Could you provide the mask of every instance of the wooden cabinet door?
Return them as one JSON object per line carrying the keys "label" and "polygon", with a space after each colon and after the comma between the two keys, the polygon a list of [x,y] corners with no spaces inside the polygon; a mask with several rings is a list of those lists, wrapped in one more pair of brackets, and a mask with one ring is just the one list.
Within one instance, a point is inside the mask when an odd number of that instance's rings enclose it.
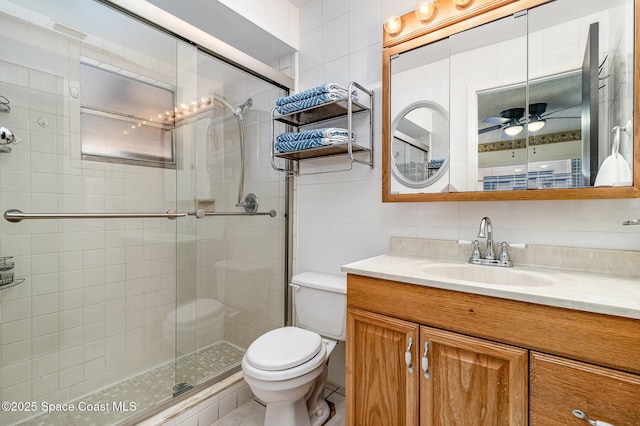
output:
{"label": "wooden cabinet door", "polygon": [[[418,391],[420,371],[417,355],[418,335],[419,325],[369,312],[352,309],[347,309],[347,330],[346,349],[347,369],[346,374],[347,426],[418,426]],[[407,348],[411,357],[411,370],[406,363]]]}
{"label": "wooden cabinet door", "polygon": [[420,356],[424,358],[425,344],[429,343],[426,357],[428,361],[428,379],[420,369],[420,426],[435,426],[528,425],[528,351],[523,349],[428,327],[421,327]]}
{"label": "wooden cabinet door", "polygon": [[640,426],[640,376],[550,355],[531,352],[530,391],[531,425],[546,426],[589,425],[585,421],[577,418],[572,414],[573,410],[580,410],[591,419],[609,423],[616,426]]}

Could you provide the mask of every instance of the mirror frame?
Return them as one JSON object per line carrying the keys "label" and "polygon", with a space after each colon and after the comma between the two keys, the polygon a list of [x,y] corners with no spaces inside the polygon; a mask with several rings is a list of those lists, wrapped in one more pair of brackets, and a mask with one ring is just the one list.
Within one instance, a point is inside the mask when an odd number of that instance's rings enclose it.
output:
{"label": "mirror frame", "polygon": [[633,186],[623,187],[555,188],[549,189],[498,191],[473,191],[463,192],[394,194],[390,193],[391,183],[391,165],[390,161],[391,125],[390,109],[391,95],[391,58],[396,55],[444,39],[452,35],[549,2],[553,0],[474,0],[465,8],[458,7],[450,0],[436,0],[437,14],[434,19],[425,24],[418,20],[413,11],[402,16],[403,27],[400,32],[392,36],[383,30],[382,79],[382,202],[474,201],[537,200],[606,199],[640,198],[640,21],[640,0],[634,1],[634,52],[633,147],[634,151],[633,170]]}
{"label": "mirror frame", "polygon": [[[394,161],[390,161],[390,168],[393,175],[401,182],[405,185],[412,188],[425,188],[435,183],[447,172],[450,163],[449,154],[435,174],[426,180],[419,182],[411,182],[402,175]],[[441,105],[428,101],[416,101],[406,107],[401,111],[398,114],[391,125],[392,134],[394,134],[401,121],[411,112],[419,108],[425,108],[430,109],[440,114],[446,121],[447,127],[449,130],[449,114]],[[390,147],[394,146],[391,139]],[[446,153],[450,153],[448,149]]]}

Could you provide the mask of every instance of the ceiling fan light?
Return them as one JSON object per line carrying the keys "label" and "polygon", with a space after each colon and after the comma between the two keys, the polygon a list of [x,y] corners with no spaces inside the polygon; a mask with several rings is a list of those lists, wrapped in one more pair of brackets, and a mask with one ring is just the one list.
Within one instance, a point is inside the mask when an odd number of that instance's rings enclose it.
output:
{"label": "ceiling fan light", "polygon": [[528,131],[533,132],[539,131],[541,129],[545,126],[546,122],[546,120],[541,118],[535,118],[530,121],[527,126]]}
{"label": "ceiling fan light", "polygon": [[504,128],[504,132],[509,136],[515,136],[518,134],[523,130],[523,126],[519,124],[515,124],[517,125],[510,125]]}

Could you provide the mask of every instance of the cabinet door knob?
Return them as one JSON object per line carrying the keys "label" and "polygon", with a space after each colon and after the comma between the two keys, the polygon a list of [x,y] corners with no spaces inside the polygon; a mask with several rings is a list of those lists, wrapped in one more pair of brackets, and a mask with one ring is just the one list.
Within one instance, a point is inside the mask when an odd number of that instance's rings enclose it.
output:
{"label": "cabinet door knob", "polygon": [[580,419],[584,419],[587,422],[593,426],[615,426],[611,424],[603,421],[595,420],[590,419],[583,411],[579,410],[573,410],[572,413],[574,416]]}
{"label": "cabinet door knob", "polygon": [[425,350],[423,355],[421,361],[423,372],[425,378],[428,379],[430,378],[429,367],[428,352],[429,348],[429,344],[427,341],[424,345]]}
{"label": "cabinet door knob", "polygon": [[410,336],[407,349],[405,353],[405,362],[407,366],[409,373],[413,373],[411,349],[413,342],[413,340]]}

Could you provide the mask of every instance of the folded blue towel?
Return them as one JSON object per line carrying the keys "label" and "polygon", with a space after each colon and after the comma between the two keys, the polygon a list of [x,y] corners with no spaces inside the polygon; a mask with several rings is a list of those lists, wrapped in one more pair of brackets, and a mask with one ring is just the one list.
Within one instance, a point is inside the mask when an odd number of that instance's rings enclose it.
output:
{"label": "folded blue towel", "polygon": [[345,96],[347,95],[347,89],[335,83],[328,83],[323,85],[317,86],[289,96],[285,97],[278,98],[276,101],[276,105],[280,106],[288,103],[295,102],[299,101],[303,99],[310,98],[326,93],[336,93]]}
{"label": "folded blue towel", "polygon": [[297,151],[319,147],[334,144],[341,143],[345,143],[347,139],[323,138],[311,138],[294,141],[284,141],[275,143],[275,148],[277,151],[282,153],[287,152]]}
{"label": "folded blue towel", "polygon": [[315,129],[298,132],[289,132],[280,134],[276,138],[276,142],[287,142],[315,138],[326,138],[343,139],[346,141],[348,134],[348,130],[343,128],[322,128],[320,129]]}
{"label": "folded blue towel", "polygon": [[277,110],[279,114],[283,115],[288,114],[299,111],[316,106],[326,103],[332,102],[341,99],[342,99],[346,96],[341,94],[335,93],[324,93],[310,98],[306,98],[298,101],[292,102],[277,106]]}
{"label": "folded blue towel", "polygon": [[438,168],[442,166],[444,162],[444,159],[435,159],[437,160],[433,160],[429,161],[428,166],[428,167],[433,168]]}

